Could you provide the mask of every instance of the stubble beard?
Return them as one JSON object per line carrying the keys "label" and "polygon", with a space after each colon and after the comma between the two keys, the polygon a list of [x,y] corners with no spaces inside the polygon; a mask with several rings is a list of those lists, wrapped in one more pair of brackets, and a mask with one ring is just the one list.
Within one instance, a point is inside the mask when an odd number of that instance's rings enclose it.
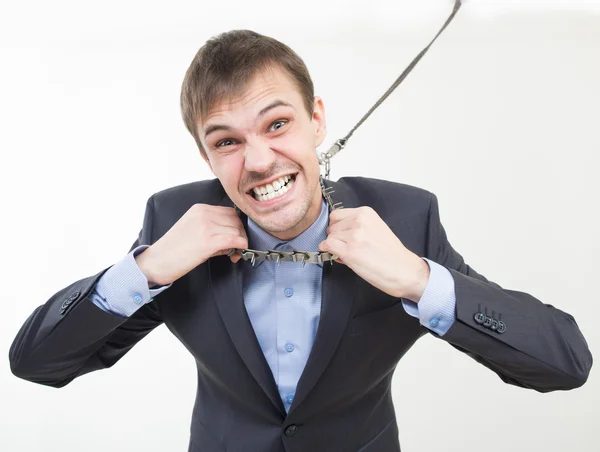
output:
{"label": "stubble beard", "polygon": [[307,193],[307,195],[299,206],[286,208],[275,207],[272,212],[277,216],[276,220],[263,219],[253,220],[265,231],[271,233],[280,233],[285,232],[297,226],[306,218],[312,202],[312,197],[310,193]]}
{"label": "stubble beard", "polygon": [[[306,219],[315,195],[316,187],[312,187],[307,190],[299,206],[290,207],[282,207],[276,206],[272,212],[277,216],[277,220],[261,219],[252,219],[260,228],[269,233],[282,233],[297,227],[299,225]],[[304,230],[310,225],[306,225],[303,229]]]}

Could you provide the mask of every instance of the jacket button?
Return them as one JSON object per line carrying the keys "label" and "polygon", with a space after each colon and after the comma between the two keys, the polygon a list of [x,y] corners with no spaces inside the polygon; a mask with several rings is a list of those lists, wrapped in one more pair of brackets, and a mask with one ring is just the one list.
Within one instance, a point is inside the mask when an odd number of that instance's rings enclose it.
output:
{"label": "jacket button", "polygon": [[80,292],[78,291],[74,292],[69,298],[69,300],[73,301],[77,299],[80,295]]}
{"label": "jacket button", "polygon": [[479,312],[474,315],[474,320],[479,324],[483,324],[486,316],[481,312]]}
{"label": "jacket button", "polygon": [[486,315],[485,322],[483,324],[484,327],[489,328],[491,327],[493,319],[491,317],[487,316]]}
{"label": "jacket button", "polygon": [[505,332],[506,330],[506,325],[504,322],[500,321],[498,323],[498,327],[496,331],[497,333],[501,334]]}
{"label": "jacket button", "polygon": [[285,430],[285,435],[290,437],[295,435],[297,433],[298,429],[297,425],[293,424],[291,425],[289,425]]}

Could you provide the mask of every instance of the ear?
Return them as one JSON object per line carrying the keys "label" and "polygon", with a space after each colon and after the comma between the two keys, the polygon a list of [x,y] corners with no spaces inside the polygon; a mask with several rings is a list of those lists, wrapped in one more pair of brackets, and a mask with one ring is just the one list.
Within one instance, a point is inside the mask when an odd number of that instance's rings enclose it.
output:
{"label": "ear", "polygon": [[325,110],[323,100],[319,96],[315,96],[314,101],[314,106],[313,110],[312,121],[315,127],[315,148],[321,145],[324,140],[326,136],[326,127]]}

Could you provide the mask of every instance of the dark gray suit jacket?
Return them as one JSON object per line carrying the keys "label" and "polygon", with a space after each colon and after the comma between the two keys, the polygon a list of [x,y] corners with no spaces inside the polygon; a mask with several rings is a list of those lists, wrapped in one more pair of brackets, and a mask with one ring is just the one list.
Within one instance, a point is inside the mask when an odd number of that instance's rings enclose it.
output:
{"label": "dark gray suit jacket", "polygon": [[[396,364],[418,339],[430,331],[405,312],[400,301],[369,285],[344,264],[323,264],[322,312],[316,339],[287,416],[273,377],[256,338],[243,303],[241,269],[245,262],[231,263],[226,255],[208,260],[184,276],[127,320],[104,312],[86,298],[107,268],[61,289],[28,317],[9,350],[13,374],[36,383],[59,387],[88,372],[112,366],[143,337],[163,322],[191,353],[197,362],[198,390],[191,425],[190,452],[394,452],[400,451],[397,426],[390,387]],[[543,392],[576,388],[586,381],[593,359],[573,317],[525,293],[503,288],[474,271],[450,245],[440,219],[436,195],[409,185],[368,178],[349,177],[325,184],[336,188],[332,198],[346,207],[372,206],[407,248],[448,268],[455,282],[457,320],[442,339],[498,374],[503,382]],[[156,242],[195,203],[234,206],[217,179],[186,184],[158,192],[148,199],[142,230],[132,247]]]}

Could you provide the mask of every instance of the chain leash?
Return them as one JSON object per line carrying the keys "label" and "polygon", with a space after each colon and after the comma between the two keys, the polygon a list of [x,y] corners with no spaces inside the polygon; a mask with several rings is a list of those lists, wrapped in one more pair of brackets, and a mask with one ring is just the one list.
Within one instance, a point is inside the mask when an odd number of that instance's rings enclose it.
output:
{"label": "chain leash", "polygon": [[357,129],[372,113],[395,89],[406,77],[414,68],[419,61],[427,52],[431,46],[450,23],[462,5],[461,0],[455,0],[452,12],[444,24],[432,40],[413,60],[380,98],[355,125],[346,136],[336,141],[326,152],[322,153],[318,156],[319,164],[324,166],[325,179],[329,179],[331,167],[330,160],[334,156],[345,147],[349,139]]}
{"label": "chain leash", "polygon": [[[452,20],[462,5],[461,0],[455,0],[453,9],[449,17],[433,39],[412,61],[382,96],[358,122],[345,137],[337,140],[328,150],[318,156],[319,165],[324,166],[325,179],[329,179],[331,167],[330,160],[346,146],[348,140],[354,132],[409,74]],[[301,262],[303,267],[307,263],[320,264],[328,260],[331,264],[338,257],[327,252],[313,251],[287,251],[269,250],[265,251],[233,248],[228,254],[228,257],[235,253],[239,253],[244,261],[250,261],[252,266],[263,261],[276,261],[278,266],[282,262]],[[332,187],[325,187],[322,175],[320,181],[322,194],[328,204],[330,212],[343,207],[341,202],[334,203],[330,195],[335,192]]]}

